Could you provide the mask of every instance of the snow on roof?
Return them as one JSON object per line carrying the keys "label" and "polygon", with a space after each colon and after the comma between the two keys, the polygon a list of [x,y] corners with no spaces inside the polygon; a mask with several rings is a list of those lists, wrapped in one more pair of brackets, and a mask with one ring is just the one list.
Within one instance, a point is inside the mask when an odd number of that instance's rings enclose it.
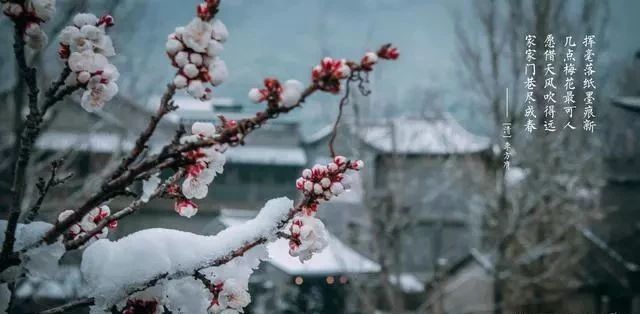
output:
{"label": "snow on roof", "polygon": [[68,150],[70,149],[100,153],[109,153],[118,150],[131,149],[133,146],[133,142],[124,140],[121,135],[110,133],[79,133],[59,131],[48,131],[40,136],[36,142],[36,147],[45,150]]}
{"label": "snow on roof", "polygon": [[333,124],[328,124],[315,132],[308,136],[303,139],[304,143],[309,144],[314,143],[322,139],[332,133],[333,128]]}
{"label": "snow on roof", "polygon": [[232,106],[237,104],[232,97],[214,97],[212,100],[212,104],[216,106]]}
{"label": "snow on roof", "polygon": [[[70,150],[87,151],[95,153],[109,153],[120,150],[128,150],[132,149],[134,144],[132,140],[124,139],[120,134],[98,132],[81,134],[72,132],[54,131],[50,131],[43,134],[38,139],[36,143],[36,147],[43,150]],[[253,146],[244,146],[231,148],[225,153],[230,163],[269,165],[280,165],[303,166],[308,162],[304,150],[298,147],[289,147],[259,146],[255,145]],[[160,146],[151,144],[152,152],[158,151]]]}
{"label": "snow on roof", "polygon": [[[298,258],[289,255],[289,247],[288,240],[284,239],[279,239],[266,245],[269,256],[268,262],[289,275],[321,275],[334,274],[357,273],[376,273],[380,271],[380,266],[376,263],[365,257],[346,245],[334,236],[329,234],[328,246],[320,253],[314,254],[313,258],[305,263],[301,263]],[[246,211],[241,211],[241,215],[236,215],[237,210],[222,210],[219,219],[224,225],[229,226],[237,225],[247,221],[247,217]]]}
{"label": "snow on roof", "polygon": [[298,147],[284,147],[270,146],[251,145],[247,146],[233,147],[227,150],[225,154],[229,162],[233,163],[248,164],[284,165],[303,166],[307,164],[307,158],[304,150]]}
{"label": "snow on roof", "polygon": [[613,104],[627,109],[636,111],[640,111],[640,97],[634,96],[620,96],[622,97],[618,97],[613,100]]}
{"label": "snow on roof", "polygon": [[491,142],[488,138],[472,134],[459,125],[452,117],[447,116],[441,119],[419,119],[399,118],[393,119],[383,124],[368,126],[359,132],[361,139],[366,143],[379,151],[391,153],[392,152],[406,154],[433,154],[466,153],[478,152],[489,148]]}
{"label": "snow on roof", "polygon": [[404,292],[413,293],[418,293],[424,291],[424,284],[415,276],[411,274],[407,273],[402,273],[398,274],[394,274],[390,275],[389,280],[392,284],[400,287]]}

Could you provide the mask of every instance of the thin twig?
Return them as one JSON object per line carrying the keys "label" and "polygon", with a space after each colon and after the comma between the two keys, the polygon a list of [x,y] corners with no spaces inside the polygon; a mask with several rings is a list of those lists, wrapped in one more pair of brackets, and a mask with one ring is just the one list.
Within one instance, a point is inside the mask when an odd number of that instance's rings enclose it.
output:
{"label": "thin twig", "polygon": [[343,113],[343,107],[349,102],[350,92],[350,84],[353,78],[355,78],[356,73],[352,72],[348,78],[345,83],[345,94],[341,99],[339,103],[339,108],[338,114],[333,126],[330,139],[328,145],[330,153],[333,159],[336,155],[334,147],[334,142],[336,138],[339,124]]}
{"label": "thin twig", "polygon": [[41,314],[51,314],[66,313],[69,311],[80,307],[93,305],[95,301],[94,298],[82,298],[84,299],[75,300],[60,306],[53,308],[40,312],[38,313]]}
{"label": "thin twig", "polygon": [[[101,220],[93,229],[88,231],[76,239],[66,242],[65,246],[67,250],[71,250],[79,248],[104,229],[108,225],[112,222],[121,220],[123,218],[132,214],[148,202],[140,199],[137,199],[130,204],[125,208]],[[171,185],[178,181],[183,176],[184,172],[182,171],[178,171],[161,185],[157,187],[153,194],[149,198],[149,200],[163,194],[167,189]]]}
{"label": "thin twig", "polygon": [[51,188],[64,183],[74,175],[71,173],[61,178],[57,178],[57,173],[59,169],[63,163],[63,159],[54,160],[51,164],[51,170],[49,178],[46,182],[41,176],[36,186],[39,191],[39,196],[36,202],[28,212],[28,214],[24,222],[29,223],[34,220],[37,216],[40,208],[46,196]]}

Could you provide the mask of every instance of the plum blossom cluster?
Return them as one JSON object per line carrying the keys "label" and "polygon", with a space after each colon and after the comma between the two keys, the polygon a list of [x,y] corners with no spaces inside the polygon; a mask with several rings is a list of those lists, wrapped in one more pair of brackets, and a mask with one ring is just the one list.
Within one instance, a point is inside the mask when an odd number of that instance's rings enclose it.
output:
{"label": "plum blossom cluster", "polygon": [[312,69],[312,80],[317,87],[321,90],[332,93],[339,93],[341,88],[341,81],[350,77],[354,71],[360,70],[368,72],[373,70],[373,66],[377,63],[379,59],[392,60],[396,60],[399,56],[399,50],[390,44],[386,44],[380,48],[377,52],[368,52],[364,55],[359,64],[343,59],[334,59],[326,56],[321,62]]}
{"label": "plum blossom cluster", "polygon": [[[185,178],[182,183],[180,193],[175,191],[170,191],[178,195],[175,205],[175,209],[181,216],[190,217],[196,214],[198,207],[191,199],[201,199],[207,196],[209,186],[217,175],[222,173],[226,159],[224,153],[227,147],[220,145],[216,145],[209,147],[205,147],[184,153],[184,157],[192,162],[185,167]],[[192,126],[192,135],[184,136],[181,140],[182,143],[186,143],[195,142],[202,139],[213,138],[216,134],[216,127],[211,123],[196,122]]]}
{"label": "plum blossom cluster", "polygon": [[299,212],[293,219],[290,231],[291,233],[291,238],[289,244],[290,248],[289,253],[291,256],[298,257],[301,262],[309,260],[313,255],[315,253],[322,251],[328,244],[328,234],[324,225],[321,220],[313,216],[309,216]]}
{"label": "plum blossom cluster", "polygon": [[71,71],[65,82],[67,86],[76,86],[85,89],[81,99],[81,105],[86,111],[91,112],[100,109],[118,93],[118,87],[116,82],[119,77],[119,73],[116,67],[106,59],[115,55],[115,51],[111,39],[106,33],[106,29],[114,25],[114,20],[112,16],[106,15],[99,18],[92,14],[86,13],[76,14],[73,20],[73,24],[64,28],[60,35],[59,57],[66,62]]}
{"label": "plum blossom cluster", "polygon": [[344,174],[347,169],[358,170],[362,169],[364,164],[361,160],[349,161],[343,156],[336,156],[333,161],[327,165],[323,165],[317,164],[310,169],[304,169],[302,173],[302,177],[298,178],[296,182],[296,188],[301,191],[306,195],[310,195],[319,200],[329,200],[334,196],[338,196],[348,188],[348,182],[345,182],[345,176]]}
{"label": "plum blossom cluster", "polygon": [[41,24],[51,19],[56,10],[55,6],[56,0],[27,0],[20,3],[3,1],[3,13],[15,21],[21,21],[24,25],[24,41],[31,49],[38,50],[44,47],[48,41],[48,37],[41,27]]}
{"label": "plum blossom cluster", "polygon": [[364,164],[361,160],[349,161],[344,156],[336,156],[333,161],[327,165],[316,165],[310,169],[303,170],[302,175],[296,182],[296,188],[304,193],[309,200],[293,218],[290,229],[291,236],[289,241],[290,255],[297,257],[303,262],[310,259],[314,253],[321,251],[327,246],[327,239],[328,235],[322,222],[318,218],[314,217],[320,201],[323,200],[329,201],[333,196],[338,196],[346,190],[350,188],[349,182],[344,173],[348,170],[361,170]]}
{"label": "plum blossom cluster", "polygon": [[208,309],[208,312],[214,314],[232,314],[243,313],[243,308],[247,306],[251,302],[251,298],[248,292],[248,287],[246,282],[242,283],[234,278],[231,278],[224,281],[219,281],[211,285],[209,289],[213,296],[211,303]]}
{"label": "plum blossom cluster", "polygon": [[[88,232],[96,228],[99,223],[110,215],[110,209],[106,204],[91,210],[88,214],[83,217],[79,223],[72,225],[69,229],[68,236],[72,239],[76,239]],[[108,234],[108,229],[112,229],[116,228],[118,224],[117,220],[110,222],[110,223],[93,237],[92,241],[99,239],[106,238]],[[74,212],[71,210],[65,210],[58,215],[58,222],[63,221],[69,217]]]}
{"label": "plum blossom cluster", "polygon": [[364,71],[368,72],[373,70],[373,66],[377,63],[379,59],[394,60],[398,59],[399,55],[399,51],[396,47],[392,47],[389,43],[380,48],[377,52],[367,52],[361,60],[360,64],[360,68]]}
{"label": "plum blossom cluster", "polygon": [[338,93],[340,90],[341,80],[348,78],[351,73],[351,69],[348,63],[345,59],[333,59],[329,57],[325,57],[319,65],[315,66],[312,70],[312,80],[319,89],[332,93]]}
{"label": "plum blossom cluster", "polygon": [[209,83],[213,86],[219,85],[228,77],[228,71],[225,62],[217,56],[224,50],[222,44],[226,41],[228,34],[227,28],[219,19],[215,19],[211,22],[198,16],[185,26],[177,27],[174,33],[170,34],[166,43],[166,51],[174,67],[179,68],[173,81],[177,89],[186,88],[188,93],[193,97],[202,100],[212,99],[212,89],[205,84]]}
{"label": "plum blossom cluster", "polygon": [[264,88],[260,89],[256,88],[251,89],[248,95],[251,101],[255,103],[260,103],[266,101],[270,104],[279,104],[285,106],[294,106],[300,101],[304,88],[303,84],[299,81],[295,80],[288,80],[281,84],[277,79],[271,78],[264,79]]}

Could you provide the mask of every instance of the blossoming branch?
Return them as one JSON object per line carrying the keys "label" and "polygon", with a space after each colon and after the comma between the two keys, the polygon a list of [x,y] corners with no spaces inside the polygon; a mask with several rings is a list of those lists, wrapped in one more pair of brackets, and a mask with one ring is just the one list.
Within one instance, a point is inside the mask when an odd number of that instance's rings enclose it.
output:
{"label": "blossoming branch", "polygon": [[[338,94],[355,82],[361,87],[367,80],[361,76],[371,71],[380,59],[395,60],[399,55],[398,49],[388,44],[373,52],[366,53],[359,62],[327,57],[311,69],[309,86],[293,79],[282,82],[275,78],[264,78],[264,86],[251,89],[247,95],[254,103],[266,103],[265,109],[246,119],[234,120],[221,116],[220,123],[200,122],[192,124],[190,135],[179,129],[174,139],[156,155],[142,156],[143,151],[161,119],[180,105],[173,102],[174,93],[183,90],[197,100],[208,100],[215,96],[214,88],[224,82],[230,73],[221,57],[229,32],[217,15],[220,0],[207,0],[197,6],[195,18],[169,35],[166,44],[166,53],[176,73],[167,87],[156,112],[138,138],[134,147],[115,170],[105,178],[100,188],[77,207],[61,209],[55,224],[39,222],[28,225],[18,224],[25,172],[35,140],[39,135],[43,115],[60,100],[78,90],[82,90],[81,105],[88,112],[100,110],[117,94],[118,69],[108,60],[117,53],[107,32],[115,26],[115,19],[109,15],[98,17],[89,13],[78,14],[60,33],[58,55],[65,68],[41,99],[35,78],[36,69],[27,64],[23,49],[41,49],[49,39],[40,26],[55,14],[55,0],[3,1],[3,12],[15,23],[14,49],[18,66],[29,89],[29,113],[17,147],[20,153],[15,166],[12,203],[0,257],[0,272],[14,265],[19,267],[19,274],[28,276],[56,269],[59,258],[68,250],[85,248],[81,264],[83,277],[90,287],[87,298],[47,311],[51,313],[61,313],[73,307],[91,305],[92,312],[153,313],[165,310],[188,313],[240,313],[249,303],[248,278],[266,257],[265,244],[281,236],[289,240],[289,253],[304,262],[327,246],[327,235],[324,225],[315,215],[321,204],[349,189],[348,172],[363,169],[362,161],[350,160],[331,151],[334,158],[328,165],[317,165],[303,171],[294,186],[304,195],[297,205],[285,197],[270,200],[254,219],[242,225],[231,227],[214,236],[202,236],[170,229],[149,229],[136,232],[117,241],[106,240],[109,230],[117,227],[120,220],[140,209],[153,198],[172,199],[177,214],[186,218],[194,218],[199,208],[197,201],[206,197],[216,176],[224,172],[226,150],[244,144],[244,139],[263,124],[302,105],[307,97],[318,91]],[[129,186],[142,181],[142,193],[125,208],[114,211],[105,203],[122,195],[130,195]],[[23,244],[19,230],[30,230],[35,240]],[[164,181],[158,174],[164,170],[173,170],[173,175]],[[48,256],[47,263],[29,263],[40,255]],[[12,281],[3,279],[0,291]],[[150,262],[143,265],[137,262],[143,258]]]}

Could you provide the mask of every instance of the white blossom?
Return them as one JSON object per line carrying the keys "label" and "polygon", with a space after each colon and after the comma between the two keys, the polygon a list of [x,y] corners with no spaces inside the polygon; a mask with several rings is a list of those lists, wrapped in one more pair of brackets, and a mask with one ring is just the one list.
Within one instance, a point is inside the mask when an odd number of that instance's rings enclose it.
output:
{"label": "white blossom", "polygon": [[211,81],[212,85],[216,86],[221,84],[227,79],[228,75],[228,70],[225,62],[219,58],[216,57],[209,67],[209,72],[211,76]]}
{"label": "white blossom", "polygon": [[81,105],[86,111],[91,112],[104,108],[105,103],[112,99],[116,95],[118,91],[118,86],[114,82],[102,83],[96,83],[92,84],[90,82],[87,90],[83,94],[81,100]]}
{"label": "white blossom", "polygon": [[190,218],[196,214],[198,210],[198,208],[196,204],[189,200],[185,199],[180,199],[182,200],[178,200],[175,204],[175,211],[181,216],[185,217]]}
{"label": "white blossom", "polygon": [[184,49],[184,47],[180,41],[173,38],[170,38],[166,43],[166,52],[171,55],[174,55],[180,51]]}
{"label": "white blossom", "polygon": [[94,73],[100,70],[104,69],[108,62],[107,58],[101,54],[97,54],[90,50],[86,50],[81,52],[73,52],[70,56],[68,62],[70,69],[75,72],[87,71],[91,73]]}
{"label": "white blossom", "polygon": [[283,90],[281,96],[281,101],[283,105],[290,106],[296,105],[299,101],[302,95],[304,87],[302,83],[296,80],[287,80],[283,85]]}
{"label": "white blossom", "polygon": [[174,59],[175,63],[180,67],[184,67],[189,61],[189,55],[188,53],[184,51],[181,51],[177,53]]}
{"label": "white blossom", "polygon": [[195,64],[189,63],[183,67],[183,72],[186,76],[186,77],[191,79],[196,77],[199,73],[199,71]]}
{"label": "white blossom", "polygon": [[201,81],[197,80],[191,80],[188,86],[187,91],[190,95],[194,97],[199,99],[204,97],[205,92],[205,88]]}
{"label": "white blossom", "polygon": [[249,98],[252,102],[257,103],[264,101],[264,97],[263,95],[258,88],[253,88],[249,91],[248,96]]}
{"label": "white blossom", "polygon": [[363,63],[369,64],[373,64],[377,63],[378,59],[378,57],[376,53],[372,52],[367,52],[364,57],[363,59]]}
{"label": "white blossom", "polygon": [[310,259],[314,253],[322,251],[328,244],[328,234],[322,221],[317,218],[310,216],[299,214],[294,218],[293,226],[299,226],[295,229],[300,233],[294,233],[292,228],[292,236],[296,237],[299,241],[301,243],[290,249],[290,255],[299,257],[300,261],[303,262]]}
{"label": "white blossom", "polygon": [[[223,172],[226,159],[223,153],[225,147],[218,145],[200,148],[190,153],[186,153],[187,159],[190,156],[195,156],[194,163],[185,167],[186,173],[186,177],[182,183],[182,193],[186,199],[201,199],[207,196],[208,190],[208,186],[213,181],[217,174],[221,174]],[[210,138],[216,136],[216,127],[211,123],[197,122],[192,125],[192,135],[181,137],[181,143],[189,143],[194,142],[202,138]]]}
{"label": "white blossom", "polygon": [[330,190],[333,195],[337,196],[344,192],[345,188],[343,184],[339,182],[335,182],[331,184],[330,189]]}
{"label": "white blossom", "polygon": [[42,49],[46,45],[48,41],[48,37],[45,32],[41,29],[40,25],[36,23],[29,23],[25,30],[25,34],[24,38],[27,45],[31,48],[35,50]]}
{"label": "white blossom", "polygon": [[205,122],[195,122],[192,126],[191,131],[192,129],[192,134],[198,135],[204,137],[211,137],[215,136],[216,132],[216,128],[214,127],[216,126],[211,123]]}
{"label": "white blossom", "polygon": [[215,57],[213,56],[218,56],[224,49],[223,45],[219,42],[215,40],[210,40],[207,48],[207,52],[208,56]]}
{"label": "white blossom", "polygon": [[184,29],[184,33],[182,33],[182,39],[184,43],[187,47],[192,49],[197,52],[204,53],[209,45],[209,40],[210,42],[213,26],[199,18],[194,18]]}
{"label": "white blossom", "polygon": [[176,88],[180,89],[186,87],[188,82],[187,78],[184,76],[179,74],[175,76],[173,82],[176,87]]}
{"label": "white blossom", "polygon": [[213,35],[212,37],[216,40],[222,43],[224,43],[227,39],[229,35],[229,33],[226,27],[222,21],[218,19],[215,19],[213,23],[212,30],[213,28]]}
{"label": "white blossom", "polygon": [[29,0],[29,4],[33,12],[36,16],[44,21],[48,21],[55,13],[56,9],[55,4],[56,6],[56,0]]}
{"label": "white blossom", "polygon": [[243,285],[236,280],[232,278],[233,279],[227,279],[224,283],[223,288],[218,297],[218,301],[221,308],[228,308],[240,311],[251,302],[250,294],[246,290],[246,285],[247,284]]}
{"label": "white blossom", "polygon": [[189,199],[201,199],[205,198],[208,193],[208,185],[211,181],[207,182],[206,178],[198,175],[187,176],[182,184],[182,192],[185,197]]}
{"label": "white blossom", "polygon": [[98,23],[98,19],[94,14],[88,13],[79,13],[74,17],[73,22],[74,25],[79,28],[86,25],[95,25]]}
{"label": "white blossom", "polygon": [[193,64],[197,66],[198,66],[202,65],[203,61],[203,57],[202,54],[196,53],[191,53],[189,56],[189,61]]}

